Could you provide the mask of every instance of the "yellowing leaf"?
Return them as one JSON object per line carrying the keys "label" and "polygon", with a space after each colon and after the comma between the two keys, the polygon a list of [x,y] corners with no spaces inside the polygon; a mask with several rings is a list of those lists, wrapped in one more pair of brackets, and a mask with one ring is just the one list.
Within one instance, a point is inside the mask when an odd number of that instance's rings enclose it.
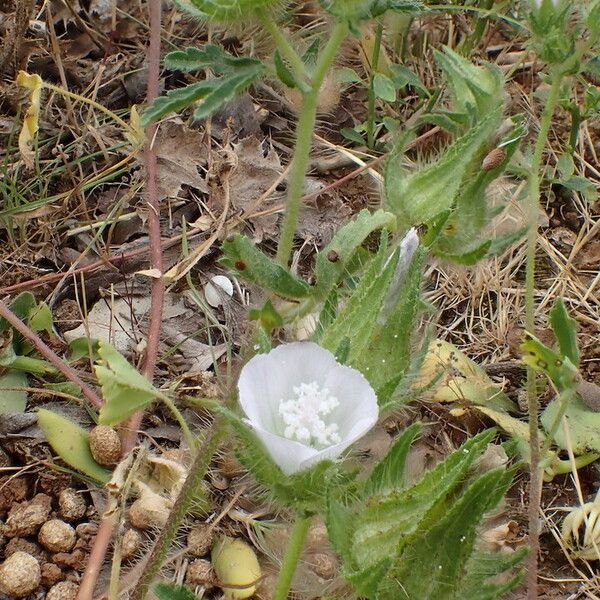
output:
{"label": "yellowing leaf", "polygon": [[132,105],[130,113],[130,119],[129,124],[131,128],[131,131],[126,131],[125,134],[126,138],[131,145],[135,148],[145,145],[145,132],[141,123],[141,119],[136,105]]}
{"label": "yellowing leaf", "polygon": [[33,168],[34,161],[33,142],[39,128],[39,118],[41,99],[41,92],[43,85],[43,81],[39,75],[35,74],[29,74],[20,70],[16,80],[17,84],[31,90],[30,104],[26,112],[21,131],[19,135],[18,144],[21,156],[27,168]]}

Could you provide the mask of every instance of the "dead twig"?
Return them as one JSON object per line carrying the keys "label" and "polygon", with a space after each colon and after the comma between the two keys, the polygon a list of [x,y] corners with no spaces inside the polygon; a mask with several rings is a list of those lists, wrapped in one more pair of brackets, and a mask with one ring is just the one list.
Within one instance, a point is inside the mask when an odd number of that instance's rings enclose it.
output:
{"label": "dead twig", "polygon": [[69,380],[77,385],[88,400],[97,408],[102,407],[103,402],[99,395],[79,377],[79,375],[64,361],[31,329],[12,312],[4,302],[0,301],[0,316],[4,318],[10,325],[33,344],[41,355],[49,361],[54,366]]}

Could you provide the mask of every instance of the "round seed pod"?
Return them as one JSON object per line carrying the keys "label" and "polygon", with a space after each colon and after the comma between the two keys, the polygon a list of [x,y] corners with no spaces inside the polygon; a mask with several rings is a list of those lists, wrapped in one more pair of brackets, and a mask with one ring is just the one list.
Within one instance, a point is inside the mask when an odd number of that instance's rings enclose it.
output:
{"label": "round seed pod", "polygon": [[337,563],[334,557],[328,554],[322,553],[316,553],[311,558],[310,562],[313,572],[319,577],[326,580],[332,579],[336,575],[337,569]]}
{"label": "round seed pod", "polygon": [[190,530],[187,540],[188,552],[192,555],[198,557],[202,557],[209,553],[214,541],[213,527],[206,523],[201,524],[197,525]]}
{"label": "round seed pod", "polygon": [[121,542],[121,555],[123,559],[127,559],[136,555],[142,544],[142,536],[136,529],[128,529],[123,535]]}
{"label": "round seed pod", "polygon": [[128,513],[129,522],[134,527],[141,530],[147,530],[153,527],[162,527],[166,522],[171,508],[171,504],[166,499],[155,493],[151,492],[143,495],[132,503]]}
{"label": "round seed pod", "polygon": [[75,600],[80,587],[76,583],[69,581],[64,581],[56,584],[49,590],[46,596],[46,600]]}
{"label": "round seed pod", "polygon": [[211,554],[212,563],[218,580],[218,584],[229,598],[242,599],[251,597],[256,590],[256,585],[261,576],[261,569],[255,552],[248,544],[240,540],[224,537],[214,547]]}
{"label": "round seed pod", "polygon": [[214,587],[215,581],[215,573],[212,565],[210,561],[202,559],[197,559],[190,563],[187,569],[186,578],[186,582],[191,585],[198,586],[202,586],[207,589]]}
{"label": "round seed pod", "polygon": [[0,591],[14,598],[21,598],[31,593],[39,586],[41,579],[41,570],[38,561],[32,556],[24,552],[14,552],[0,567]]}
{"label": "round seed pod", "polygon": [[82,518],[85,514],[87,508],[86,503],[82,495],[72,488],[65,488],[60,492],[58,500],[60,516],[67,521],[74,521]]}
{"label": "round seed pod", "polygon": [[122,448],[120,439],[116,430],[111,427],[99,425],[93,428],[89,435],[89,444],[91,453],[95,461],[102,465],[109,466],[117,464],[121,457]]}
{"label": "round seed pod", "polygon": [[52,552],[70,552],[75,544],[76,540],[76,536],[75,529],[67,523],[58,519],[53,519],[43,524],[38,535],[38,540],[42,546]]}

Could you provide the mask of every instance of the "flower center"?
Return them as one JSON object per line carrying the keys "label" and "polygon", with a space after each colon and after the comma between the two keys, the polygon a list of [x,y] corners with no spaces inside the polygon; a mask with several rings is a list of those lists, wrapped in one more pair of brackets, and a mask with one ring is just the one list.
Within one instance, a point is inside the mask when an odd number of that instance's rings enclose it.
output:
{"label": "flower center", "polygon": [[321,418],[332,412],[339,404],[338,399],[330,395],[328,389],[321,387],[314,381],[310,383],[303,383],[293,388],[295,399],[281,400],[279,407],[279,412],[286,426],[284,436],[289,439],[298,441],[314,447],[326,447],[340,442],[337,424],[328,424]]}

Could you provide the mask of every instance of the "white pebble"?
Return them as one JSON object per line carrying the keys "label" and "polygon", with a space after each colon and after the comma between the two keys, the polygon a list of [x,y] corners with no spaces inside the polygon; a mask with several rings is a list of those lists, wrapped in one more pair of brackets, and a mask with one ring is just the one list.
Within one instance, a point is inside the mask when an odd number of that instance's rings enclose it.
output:
{"label": "white pebble", "polygon": [[222,298],[224,294],[232,298],[234,289],[231,280],[225,276],[221,275],[215,275],[206,284],[204,288],[204,292],[206,300],[211,307],[216,308],[222,304]]}

